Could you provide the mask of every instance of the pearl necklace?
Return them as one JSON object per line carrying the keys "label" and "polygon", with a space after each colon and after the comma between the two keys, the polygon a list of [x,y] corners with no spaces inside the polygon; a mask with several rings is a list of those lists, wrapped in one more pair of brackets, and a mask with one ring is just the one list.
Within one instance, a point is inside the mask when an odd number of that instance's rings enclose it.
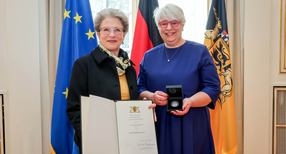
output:
{"label": "pearl necklace", "polygon": [[168,63],[175,54],[176,54],[180,47],[176,50],[176,51],[171,57],[171,58],[168,58],[168,53],[167,55],[166,46],[165,48],[165,52],[167,57]]}

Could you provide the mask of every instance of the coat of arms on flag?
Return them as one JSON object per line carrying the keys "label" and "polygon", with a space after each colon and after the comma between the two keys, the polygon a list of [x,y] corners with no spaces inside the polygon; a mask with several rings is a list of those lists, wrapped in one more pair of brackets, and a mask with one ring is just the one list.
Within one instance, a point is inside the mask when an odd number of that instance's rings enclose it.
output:
{"label": "coat of arms on flag", "polygon": [[225,4],[225,0],[212,0],[212,2],[210,10],[206,27],[205,38],[204,44],[208,47],[209,51],[212,56],[217,69],[218,74],[221,82],[221,93],[218,101],[214,110],[210,110],[211,124],[216,154],[235,154],[237,151],[237,146],[236,125],[234,104],[233,89],[232,77],[231,64],[229,44],[229,37],[227,23],[226,11]]}
{"label": "coat of arms on flag", "polygon": [[231,70],[231,66],[229,50],[229,41],[228,34],[226,30],[222,30],[221,20],[220,20],[217,15],[215,7],[213,10],[215,15],[216,23],[214,29],[210,29],[206,30],[205,35],[205,42],[204,44],[208,47],[209,51],[213,58],[215,64],[217,68],[219,76],[221,81],[222,87],[222,93],[220,94],[219,101],[221,105],[225,102],[225,97],[230,97],[232,94],[232,85]]}

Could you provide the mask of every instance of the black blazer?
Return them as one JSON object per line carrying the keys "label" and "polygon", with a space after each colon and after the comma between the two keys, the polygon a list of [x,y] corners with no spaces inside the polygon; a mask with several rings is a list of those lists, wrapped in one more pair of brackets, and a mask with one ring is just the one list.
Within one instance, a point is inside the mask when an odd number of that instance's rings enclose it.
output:
{"label": "black blazer", "polygon": [[[67,108],[66,113],[70,122],[75,130],[74,140],[77,145],[81,148],[81,130],[80,107],[80,96],[88,96],[90,94],[106,98],[113,100],[121,100],[121,93],[119,79],[116,68],[114,59],[109,57],[107,54],[100,51],[99,47],[96,47],[92,52],[76,60],[72,70],[69,88],[68,95],[67,104]],[[125,74],[127,79],[130,95],[130,100],[138,100],[138,91],[136,79],[136,73],[134,67],[130,65],[126,70]],[[125,52],[121,48],[119,52]],[[134,65],[132,61],[132,65]]]}

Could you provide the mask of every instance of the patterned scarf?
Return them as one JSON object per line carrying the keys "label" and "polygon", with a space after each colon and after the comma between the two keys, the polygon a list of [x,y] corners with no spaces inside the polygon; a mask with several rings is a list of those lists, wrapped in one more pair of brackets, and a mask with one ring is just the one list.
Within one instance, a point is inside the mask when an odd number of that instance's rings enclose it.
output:
{"label": "patterned scarf", "polygon": [[114,59],[115,61],[118,75],[120,75],[120,76],[125,74],[125,70],[130,66],[131,66],[130,60],[129,59],[126,53],[121,50],[119,50],[119,52],[118,57],[113,54],[107,49],[103,46],[104,45],[99,44],[99,49],[100,47],[101,51],[109,55],[109,57]]}

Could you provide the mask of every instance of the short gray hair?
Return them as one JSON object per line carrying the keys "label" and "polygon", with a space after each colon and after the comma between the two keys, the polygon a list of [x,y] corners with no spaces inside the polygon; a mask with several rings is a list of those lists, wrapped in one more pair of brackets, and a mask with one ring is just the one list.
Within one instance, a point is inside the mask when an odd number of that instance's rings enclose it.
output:
{"label": "short gray hair", "polygon": [[159,23],[160,19],[165,19],[169,21],[176,20],[178,20],[182,22],[180,23],[184,25],[186,21],[185,18],[183,10],[178,6],[174,4],[166,4],[164,7],[160,8],[159,7],[154,10],[154,16],[155,22],[159,30],[160,30],[160,28]]}
{"label": "short gray hair", "polygon": [[119,9],[107,8],[105,9],[104,9],[97,13],[97,15],[94,20],[94,25],[95,31],[99,32],[100,31],[100,27],[101,23],[104,19],[108,17],[112,17],[116,18],[120,20],[123,26],[123,32],[128,32],[129,24],[127,16],[120,10]]}

